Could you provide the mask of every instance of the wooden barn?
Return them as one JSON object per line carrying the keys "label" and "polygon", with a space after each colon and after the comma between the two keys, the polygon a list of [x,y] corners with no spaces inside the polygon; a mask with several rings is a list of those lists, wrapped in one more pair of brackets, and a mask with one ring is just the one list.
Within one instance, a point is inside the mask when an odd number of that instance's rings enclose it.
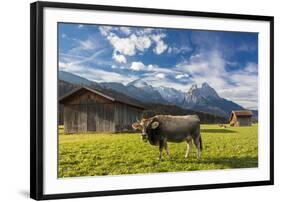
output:
{"label": "wooden barn", "polygon": [[251,111],[247,110],[241,110],[237,111],[232,111],[229,121],[230,122],[230,126],[236,126],[234,127],[245,126],[251,126],[252,124],[252,119],[253,113]]}
{"label": "wooden barn", "polygon": [[86,87],[81,87],[72,91],[59,99],[59,103],[63,105],[63,117],[64,129],[65,133],[69,133],[98,132],[111,132],[132,131],[132,126],[131,128],[132,123],[141,118],[142,113],[144,109],[143,107],[136,104],[109,96],[103,93],[93,89]]}

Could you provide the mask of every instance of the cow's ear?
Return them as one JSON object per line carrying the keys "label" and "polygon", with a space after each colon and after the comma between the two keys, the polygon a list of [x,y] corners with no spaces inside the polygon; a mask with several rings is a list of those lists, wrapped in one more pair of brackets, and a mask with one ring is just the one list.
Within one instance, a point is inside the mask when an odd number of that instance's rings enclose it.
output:
{"label": "cow's ear", "polygon": [[159,125],[159,122],[156,121],[151,124],[152,129],[156,129]]}
{"label": "cow's ear", "polygon": [[137,130],[142,130],[142,127],[140,123],[138,122],[136,122],[132,124],[132,128],[136,129]]}

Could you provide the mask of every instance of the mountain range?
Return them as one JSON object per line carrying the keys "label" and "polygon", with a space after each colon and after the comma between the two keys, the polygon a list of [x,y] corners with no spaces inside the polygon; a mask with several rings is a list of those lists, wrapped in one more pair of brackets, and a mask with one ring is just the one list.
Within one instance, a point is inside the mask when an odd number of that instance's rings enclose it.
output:
{"label": "mountain range", "polygon": [[100,83],[94,82],[68,72],[59,71],[59,79],[66,82],[78,85],[82,85],[93,86],[98,89],[99,88],[111,90],[122,94],[144,103],[149,103],[170,104],[175,105],[182,108],[191,110],[204,112],[224,117],[229,117],[232,110],[243,110],[244,108],[238,104],[234,102],[221,97],[218,94],[208,83],[203,83],[201,87],[195,84],[186,92],[181,91],[171,87],[155,87],[149,84],[143,79],[138,79],[131,82],[126,85],[121,83],[113,82],[102,82]]}

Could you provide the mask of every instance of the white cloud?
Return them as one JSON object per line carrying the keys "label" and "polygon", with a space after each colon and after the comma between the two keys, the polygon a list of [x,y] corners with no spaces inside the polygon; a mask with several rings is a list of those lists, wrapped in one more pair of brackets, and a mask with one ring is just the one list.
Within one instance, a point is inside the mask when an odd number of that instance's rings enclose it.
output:
{"label": "white cloud", "polygon": [[78,42],[77,46],[69,50],[68,54],[69,52],[69,54],[80,55],[82,51],[86,51],[93,50],[97,47],[94,46],[94,42],[90,39],[87,39],[83,41],[81,40],[76,40],[76,44]]}
{"label": "white cloud", "polygon": [[211,76],[218,77],[222,76],[226,73],[225,68],[225,62],[220,52],[216,50],[208,52],[204,52],[191,56],[189,60],[185,60],[182,62],[177,64],[176,66],[176,70],[189,74],[193,76],[202,76],[207,78]]}
{"label": "white cloud", "polygon": [[166,75],[162,73],[159,73],[155,75],[157,78],[163,79],[167,76]]}
{"label": "white cloud", "polygon": [[86,56],[81,56],[74,54],[68,54],[60,53],[59,56],[59,69],[62,70],[67,71],[71,71],[71,72],[80,70],[82,66],[86,66],[90,63],[91,65],[104,66],[109,66],[113,65],[112,61],[106,61],[102,59],[100,59],[100,55],[101,56],[105,53],[106,49],[96,50],[92,55]]}
{"label": "white cloud", "polygon": [[126,63],[127,61],[125,56],[120,54],[117,54],[115,51],[112,58],[118,62],[121,63]]}
{"label": "white cloud", "polygon": [[135,45],[136,49],[142,52],[146,49],[150,47],[151,45],[151,41],[149,37],[145,36],[137,36],[134,34],[133,33],[130,37],[131,41],[133,41]]}
{"label": "white cloud", "polygon": [[130,69],[135,70],[133,71],[138,71],[143,70],[147,67],[141,62],[132,62]]}
{"label": "white cloud", "polygon": [[243,77],[245,76],[240,75],[239,82],[240,84],[236,86],[231,86],[228,88],[218,90],[218,92],[221,96],[231,100],[241,105],[246,108],[251,109],[257,109],[258,99],[258,82],[257,78],[252,78],[254,82],[253,83],[243,82],[241,81],[244,79],[248,79]]}
{"label": "white cloud", "polygon": [[243,70],[240,70],[228,72],[225,70],[225,66],[226,62],[222,54],[217,50],[207,51],[202,51],[198,54],[194,55],[188,60],[186,60],[176,65],[176,70],[193,76],[190,78],[192,82],[196,83],[199,85],[205,82],[209,83],[216,90],[220,96],[233,101],[247,108],[257,108],[258,90],[258,78],[256,74],[257,69],[257,65],[253,63],[249,63]]}
{"label": "white cloud", "polygon": [[165,76],[166,77],[162,78],[157,77],[155,73],[149,73],[151,74],[146,74],[146,76],[142,79],[144,80],[149,84],[155,87],[159,87],[163,86],[166,87],[170,87],[174,88],[183,92],[187,92],[189,89],[191,85],[192,84],[184,84],[176,82],[173,80],[172,80]]}
{"label": "white cloud", "polygon": [[110,26],[99,26],[99,29],[102,35],[104,36],[108,36],[111,31],[115,29],[114,27]]}
{"label": "white cloud", "polygon": [[187,73],[183,74],[179,74],[175,76],[176,79],[189,78],[189,74],[185,74]]}
{"label": "white cloud", "polygon": [[60,60],[59,65],[59,69],[63,71],[71,72],[75,73],[76,72],[82,71],[83,69],[83,67],[78,64],[77,64],[70,62],[71,63],[61,62]]}
{"label": "white cloud", "polygon": [[119,27],[120,31],[127,35],[131,34],[131,29],[128,27],[120,27],[120,29]]}
{"label": "white cloud", "polygon": [[151,44],[151,39],[150,41],[149,37],[143,36],[139,36],[139,37],[134,34],[130,35],[130,37],[124,38],[119,37],[115,34],[114,33],[110,33],[107,37],[107,38],[113,47],[115,52],[117,51],[118,52],[124,55],[132,56],[136,54],[137,50],[143,52],[144,50],[149,48]]}
{"label": "white cloud", "polygon": [[112,32],[121,32],[126,35],[130,35],[132,33],[132,29],[129,27],[125,27],[121,26],[123,27],[115,26],[99,26],[99,29],[101,33],[103,36],[107,36]]}
{"label": "white cloud", "polygon": [[84,41],[80,41],[81,49],[84,50],[89,50],[93,49],[94,46],[91,40],[88,40]]}
{"label": "white cloud", "polygon": [[248,72],[249,73],[258,73],[258,65],[254,63],[248,63],[246,67],[245,66],[244,71]]}
{"label": "white cloud", "polygon": [[158,34],[155,34],[151,35],[151,38],[156,42],[158,42],[162,40],[162,38],[166,37],[166,34],[162,33]]}
{"label": "white cloud", "polygon": [[121,53],[122,54],[126,55],[131,56],[135,55],[136,51],[135,48],[135,44],[129,39],[131,38],[120,38],[114,34],[109,35],[107,38],[113,47],[115,52],[117,51]]}
{"label": "white cloud", "polygon": [[[96,82],[109,82],[113,81],[118,82],[125,84],[134,80],[138,79],[138,77],[133,75],[125,75],[115,72],[108,71],[100,69],[95,67],[89,66],[83,66],[79,64],[75,64],[74,62],[67,63],[61,62],[59,62],[59,66],[60,70],[61,70],[76,74],[80,76]],[[114,65],[111,66],[112,70],[118,68]]]}
{"label": "white cloud", "polygon": [[[161,54],[168,49],[168,45],[162,40],[167,36],[163,33],[159,33],[160,29],[144,28],[136,29],[135,27],[134,29],[127,27],[100,26],[99,29],[102,35],[106,37],[106,38],[113,47],[113,52],[117,52],[125,56],[134,56],[138,52],[142,53],[148,49],[154,44],[155,46],[153,50],[154,54]],[[126,35],[126,37],[123,35],[120,36],[120,32]],[[152,32],[156,32],[157,29],[158,34]]]}
{"label": "white cloud", "polygon": [[166,37],[166,35],[162,33],[160,34],[155,35],[155,34],[151,36],[152,40],[154,40],[156,44],[156,46],[153,50],[157,55],[158,53],[158,55],[163,53],[168,47],[164,42],[162,39],[162,38]]}
{"label": "white cloud", "polygon": [[187,46],[182,46],[180,47],[169,47],[167,51],[168,53],[172,54],[176,54],[189,52],[193,49]]}
{"label": "white cloud", "polygon": [[135,33],[138,35],[144,35],[151,34],[153,32],[157,30],[160,31],[161,29],[156,28],[158,29],[150,28],[139,28],[141,29],[137,29]]}
{"label": "white cloud", "polygon": [[173,74],[178,73],[178,72],[168,67],[160,67],[156,65],[149,64],[147,67],[147,71],[151,72],[160,73]]}
{"label": "white cloud", "polygon": [[112,82],[112,81],[121,83],[126,84],[134,80],[138,79],[138,77],[130,75],[125,75],[114,72],[111,72],[103,70],[96,68],[87,68],[85,71],[77,73],[80,76],[96,82]]}
{"label": "white cloud", "polygon": [[159,55],[163,53],[168,47],[163,41],[158,41],[156,46],[153,50],[155,53]]}

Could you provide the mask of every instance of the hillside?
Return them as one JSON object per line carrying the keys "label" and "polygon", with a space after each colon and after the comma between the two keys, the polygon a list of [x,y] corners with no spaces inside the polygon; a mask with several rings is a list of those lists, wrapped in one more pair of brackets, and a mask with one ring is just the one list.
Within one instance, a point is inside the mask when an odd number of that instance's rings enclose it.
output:
{"label": "hillside", "polygon": [[[215,115],[210,114],[187,109],[184,109],[175,105],[170,104],[150,103],[144,103],[127,96],[126,95],[109,89],[105,89],[99,86],[95,83],[91,84],[93,85],[88,86],[88,87],[101,91],[105,94],[109,95],[118,99],[119,100],[121,99],[127,102],[129,102],[137,104],[145,107],[146,109],[144,112],[143,117],[146,118],[159,114],[181,115],[197,114],[199,116],[202,123],[226,123],[227,119],[226,118]],[[61,97],[65,94],[76,88],[77,88],[82,85],[73,84],[62,80],[59,80],[59,87],[58,85],[59,93],[59,97]],[[60,120],[60,124],[62,124],[63,115],[62,111],[63,109],[61,105],[59,108]]]}

